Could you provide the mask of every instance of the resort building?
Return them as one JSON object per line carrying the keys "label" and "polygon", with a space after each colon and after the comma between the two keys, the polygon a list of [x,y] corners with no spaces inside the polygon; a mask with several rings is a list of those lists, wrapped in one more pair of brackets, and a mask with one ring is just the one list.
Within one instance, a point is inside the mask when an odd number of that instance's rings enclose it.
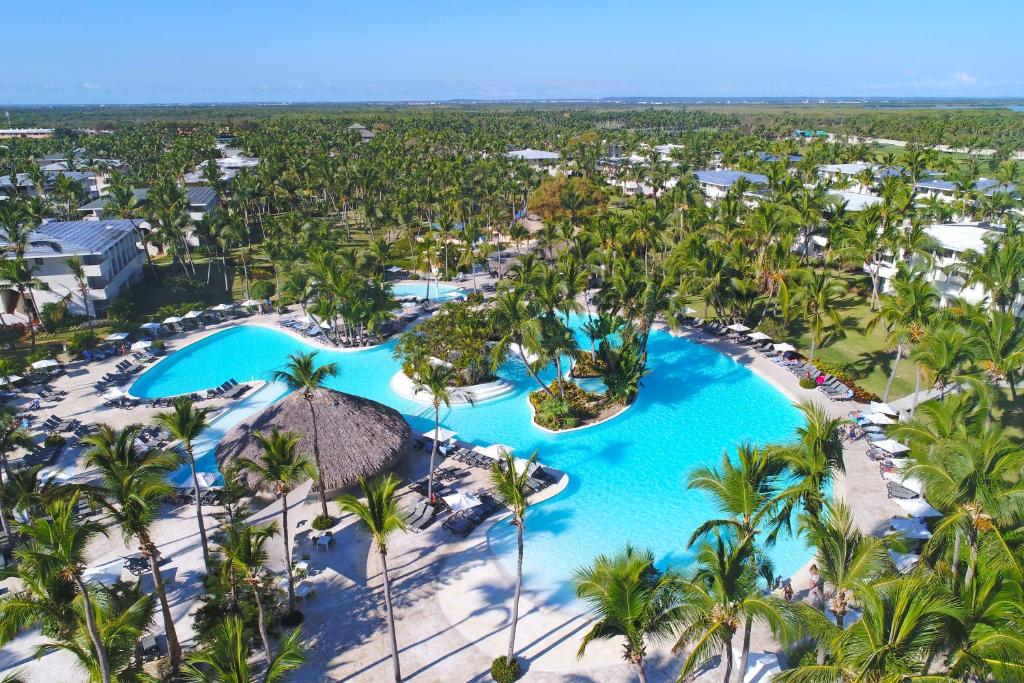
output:
{"label": "resort building", "polygon": [[[947,202],[952,202],[956,200],[959,191],[956,183],[936,177],[919,180],[915,185],[919,198],[934,198]],[[985,178],[978,178],[973,187],[973,191],[981,195],[990,197],[999,192],[1019,196],[1017,186],[1013,184],[1005,184],[993,179]]]}
{"label": "resort building", "polygon": [[[86,275],[89,314],[96,315],[103,312],[111,299],[141,279],[144,255],[137,245],[136,226],[145,227],[144,222],[125,220],[83,220],[66,222],[55,221],[44,223],[29,235],[29,247],[25,254],[26,261],[36,269],[35,277],[47,285],[50,290],[34,290],[28,295],[34,298],[38,307],[67,298],[71,312],[86,314],[81,294],[67,260],[71,257],[79,257]],[[14,287],[0,290],[0,299],[5,313],[27,314],[26,305]]]}
{"label": "resort building", "polygon": [[4,128],[0,130],[0,138],[48,138],[53,134],[53,129],[43,128]]}
{"label": "resort building", "polygon": [[360,135],[361,142],[366,143],[370,142],[375,137],[375,133],[359,123],[354,123],[347,129],[356,132]]}
{"label": "resort building", "polygon": [[884,202],[883,198],[872,194],[866,194],[844,190],[833,190],[827,192],[828,195],[835,198],[841,204],[845,204],[845,210],[849,212],[857,212],[865,210],[869,207]]}
{"label": "resort building", "polygon": [[[192,220],[200,220],[218,204],[218,195],[212,187],[202,186],[190,186],[186,188],[189,206],[189,215]],[[95,220],[110,217],[105,212],[105,207],[110,200],[109,196],[102,196],[78,208],[83,213],[86,219]],[[132,190],[140,207],[146,204],[149,188],[140,188]]]}
{"label": "resort building", "polygon": [[676,150],[680,150],[684,148],[683,145],[668,143],[669,144],[664,144],[653,147],[654,152],[658,154],[662,160],[671,160],[672,153]]}
{"label": "resort building", "polygon": [[[242,155],[239,150],[225,148],[222,153],[226,156],[214,160],[221,172],[220,178],[221,182],[230,182],[240,170],[254,168],[259,165],[259,158]],[[206,180],[203,174],[203,167],[201,163],[193,172],[184,174],[184,181],[186,185],[198,185],[205,184]]]}
{"label": "resort building", "polygon": [[[63,171],[46,171],[46,184],[43,190],[44,194],[52,189],[58,175],[62,175],[81,185],[85,194],[92,198],[98,197],[104,185],[97,173],[90,171]],[[0,176],[0,194],[7,195],[18,194],[29,197],[37,196],[39,192],[31,178],[26,173],[18,173],[13,180],[10,175]]]}
{"label": "resort building", "polygon": [[524,160],[532,166],[536,168],[546,168],[553,167],[560,159],[560,153],[541,150],[527,149],[509,151],[506,156],[515,159]]}
{"label": "resort building", "polygon": [[[957,270],[958,265],[962,264],[962,255],[968,250],[984,254],[988,246],[986,240],[996,238],[1003,232],[1002,228],[985,223],[951,223],[947,224],[934,224],[926,227],[925,231],[936,243],[930,256],[931,260],[928,278],[940,292],[942,306],[948,306],[959,298],[973,305],[985,300],[989,294],[979,283],[965,288],[965,275]],[[896,271],[897,259],[891,254],[886,254],[877,263],[881,292],[889,291],[891,278]],[[1024,308],[1024,294],[1013,305],[1014,312],[1019,316]],[[865,270],[869,273],[873,266],[865,264]]]}
{"label": "resort building", "polygon": [[753,199],[759,199],[763,191],[767,189],[768,179],[766,175],[728,169],[720,169],[716,170],[700,170],[693,172],[701,189],[709,199],[719,199],[725,196],[736,183],[743,179],[753,186],[752,191],[744,194]]}
{"label": "resort building", "polygon": [[889,167],[863,162],[851,162],[853,163],[830,164],[821,165],[817,169],[818,177],[825,181],[842,185],[850,191],[862,194],[870,194],[873,190],[872,185],[866,185],[860,181],[866,171],[870,171],[874,180],[877,181],[890,176],[902,175],[903,170],[896,167]]}

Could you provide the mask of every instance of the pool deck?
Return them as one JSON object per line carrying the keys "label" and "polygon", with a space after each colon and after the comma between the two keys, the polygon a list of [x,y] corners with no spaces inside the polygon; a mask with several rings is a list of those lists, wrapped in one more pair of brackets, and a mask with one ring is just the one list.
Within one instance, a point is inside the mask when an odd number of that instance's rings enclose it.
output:
{"label": "pool deck", "polygon": [[[436,524],[421,533],[396,534],[389,551],[403,677],[421,681],[486,681],[491,660],[506,650],[508,613],[514,582],[492,553],[487,540],[488,525],[477,529],[463,540],[452,535]],[[317,593],[302,606],[307,616],[302,630],[310,640],[309,661],[302,674],[302,680],[383,680],[391,675],[378,557],[350,517],[345,517],[334,532],[339,542],[324,554],[296,539],[296,557],[309,554],[315,572],[310,581]],[[551,606],[542,596],[523,590],[516,650],[525,663],[527,681],[634,681],[635,673],[621,660],[621,642],[595,642],[581,660],[575,656],[581,637],[589,625],[588,617],[570,608]],[[193,507],[168,507],[153,531],[160,546],[173,556],[172,608],[183,645],[190,646],[193,612],[202,589],[198,576],[202,561],[196,536]],[[40,414],[40,421],[52,413],[87,423],[100,422],[118,427],[150,420],[161,409],[140,407],[129,410],[104,409],[92,386],[120,358],[87,365],[74,364],[53,385],[68,392],[66,399]],[[866,457],[866,445],[862,441],[846,445],[846,473],[836,480],[836,492],[851,504],[856,520],[867,532],[882,533],[889,517],[905,513],[887,497],[875,464]],[[699,331],[688,329],[672,333],[717,350],[752,370],[793,400],[810,399],[841,418],[857,404],[831,401],[819,391],[801,389],[795,376],[747,348]],[[28,681],[70,680],[67,657],[58,653],[32,660],[32,649],[43,640],[35,630],[20,636],[0,652],[0,671],[20,666]],[[649,648],[648,674],[651,681],[674,681],[681,661],[664,644]],[[99,539],[90,548],[90,566],[129,554],[115,529],[109,540]],[[167,339],[171,352],[239,323],[228,322]],[[403,477],[421,477],[427,470],[429,453],[415,449],[398,470]],[[88,476],[77,451],[62,453],[57,464],[84,478]],[[775,651],[770,634],[757,628],[752,635],[752,652]],[[241,321],[281,330],[275,313]],[[792,578],[799,598],[806,595],[807,576],[802,572]],[[696,680],[719,680],[721,671],[713,668]],[[486,474],[476,471],[472,484],[482,484]],[[526,553],[530,553],[529,520],[527,516]],[[315,507],[307,503],[306,518],[315,516]],[[203,405],[222,406],[223,398]],[[154,631],[162,632],[158,618]],[[217,522],[210,516],[208,529]]]}

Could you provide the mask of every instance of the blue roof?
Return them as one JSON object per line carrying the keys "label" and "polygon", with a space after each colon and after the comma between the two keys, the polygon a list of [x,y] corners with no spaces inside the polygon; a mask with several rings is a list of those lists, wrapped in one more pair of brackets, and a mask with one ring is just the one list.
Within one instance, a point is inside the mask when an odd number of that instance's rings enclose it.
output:
{"label": "blue roof", "polygon": [[25,255],[30,258],[57,255],[67,257],[77,255],[101,253],[120,240],[127,234],[135,231],[136,224],[129,220],[107,220],[55,221],[42,224],[29,235],[29,248]]}
{"label": "blue roof", "polygon": [[192,186],[188,188],[188,198],[190,206],[206,206],[217,202],[218,197],[216,192],[212,187],[206,186]]}
{"label": "blue roof", "polygon": [[[987,196],[991,196],[998,192],[1014,194],[1017,190],[1016,184],[1005,184],[993,179],[985,178],[981,178],[975,182],[974,189],[981,192]],[[957,190],[957,186],[954,182],[933,178],[924,179],[916,183],[916,187],[924,189],[947,192],[953,192]]]}
{"label": "blue roof", "polygon": [[[110,200],[110,196],[102,196],[78,208],[81,211],[89,211],[103,209]],[[137,203],[141,204],[146,201],[148,194],[148,187],[131,190],[136,199]]]}
{"label": "blue roof", "polygon": [[751,173],[726,169],[720,170],[699,170],[694,173],[695,176],[700,183],[729,188],[741,178],[745,178],[751,183],[764,185],[768,185],[768,177],[762,174]]}

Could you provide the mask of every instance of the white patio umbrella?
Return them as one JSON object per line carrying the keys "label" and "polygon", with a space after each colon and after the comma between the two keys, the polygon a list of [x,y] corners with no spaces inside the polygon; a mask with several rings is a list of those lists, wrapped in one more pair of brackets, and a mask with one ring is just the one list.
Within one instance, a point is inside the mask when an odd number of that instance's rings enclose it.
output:
{"label": "white patio umbrella", "polygon": [[692,308],[688,306],[684,308],[687,315],[694,316],[698,314],[697,310]]}
{"label": "white patio umbrella", "polygon": [[127,339],[130,335],[126,332],[115,332],[106,336],[104,340],[111,341],[121,341]]}
{"label": "white patio umbrella", "polygon": [[109,400],[113,400],[125,397],[127,395],[119,389],[115,388],[112,388],[103,394],[103,398]]}
{"label": "white patio umbrella", "polygon": [[753,332],[747,335],[750,339],[757,341],[764,341],[769,340],[772,338],[765,333],[757,331],[759,332]]}
{"label": "white patio umbrella", "polygon": [[878,441],[873,444],[876,447],[890,454],[899,454],[910,450],[909,447],[892,439],[886,439],[884,440]]}
{"label": "white patio umbrella", "polygon": [[896,423],[896,420],[883,413],[872,413],[867,416],[867,420],[876,425],[891,425]]}
{"label": "white patio umbrella", "polygon": [[254,307],[259,306],[263,303],[261,301],[249,299],[240,304],[241,306],[246,307]]}
{"label": "white patio umbrella", "polygon": [[427,439],[442,442],[446,442],[452,439],[456,436],[456,432],[440,426],[439,428],[430,430],[422,434]]}
{"label": "white patio umbrella", "polygon": [[749,331],[750,329],[749,327],[740,323],[736,323],[726,326],[727,329],[740,333]]}
{"label": "white patio umbrella", "polygon": [[469,509],[480,505],[482,501],[475,495],[471,493],[456,492],[442,497],[454,513]]}
{"label": "white patio umbrella", "polygon": [[139,351],[147,349],[152,346],[152,342],[145,340],[141,340],[132,344],[130,348],[133,351]]}
{"label": "white patio umbrella", "polygon": [[32,369],[43,369],[55,367],[59,366],[59,364],[56,360],[50,359],[41,359],[43,360],[36,361],[31,364]]}
{"label": "white patio umbrella", "polygon": [[197,478],[201,489],[206,489],[221,488],[220,479],[220,474],[209,472],[197,472]]}
{"label": "white patio umbrella", "polygon": [[495,459],[499,459],[503,457],[502,452],[513,453],[513,448],[502,444],[491,444],[486,446],[476,446],[472,449],[481,454]]}
{"label": "white patio umbrella", "polygon": [[148,322],[140,325],[140,329],[152,330],[159,329],[161,324],[156,322]]}
{"label": "white patio umbrella", "polygon": [[232,303],[222,303],[215,306],[210,309],[211,310],[220,312],[223,311],[227,311],[232,309],[236,306]]}
{"label": "white patio umbrella", "polygon": [[75,477],[74,472],[52,466],[40,469],[38,473],[38,479],[42,481],[50,480],[59,484],[67,483]]}
{"label": "white patio umbrella", "polygon": [[893,416],[897,416],[899,413],[888,404],[883,402],[871,401],[869,407],[872,412],[881,413]]}
{"label": "white patio umbrella", "polygon": [[776,343],[772,345],[775,351],[782,352],[791,352],[796,350],[794,346],[788,343]]}
{"label": "white patio umbrella", "polygon": [[83,571],[82,576],[85,581],[96,582],[106,584],[110,584],[114,583],[120,579],[123,569],[123,559],[119,559],[105,563],[88,567]]}
{"label": "white patio umbrella", "polygon": [[899,505],[909,514],[915,517],[923,518],[932,517],[939,517],[943,514],[934,508],[924,498],[914,498],[912,499],[892,499]]}
{"label": "white patio umbrella", "polygon": [[193,319],[201,317],[202,313],[199,311],[191,310],[182,316],[183,319]]}
{"label": "white patio umbrella", "polygon": [[163,320],[162,324],[169,325],[179,323],[182,321],[182,318],[177,316],[171,316]]}
{"label": "white patio umbrella", "polygon": [[18,375],[10,375],[8,376],[4,376],[0,382],[0,384],[4,385],[13,384],[23,379],[23,377]]}

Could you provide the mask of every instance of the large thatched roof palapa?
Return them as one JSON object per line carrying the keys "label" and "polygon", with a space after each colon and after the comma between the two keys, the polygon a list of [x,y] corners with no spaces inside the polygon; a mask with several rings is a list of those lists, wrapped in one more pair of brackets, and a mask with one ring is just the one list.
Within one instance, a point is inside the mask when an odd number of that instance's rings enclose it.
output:
{"label": "large thatched roof palapa", "polygon": [[[329,492],[352,484],[361,477],[370,477],[388,468],[407,452],[411,434],[410,427],[399,412],[380,403],[360,397],[325,389],[316,391],[314,402],[319,430],[319,447],[326,487]],[[313,457],[313,423],[308,404],[301,392],[295,392],[235,426],[218,444],[216,455],[218,464],[241,457],[258,460],[262,452],[252,433],[257,432],[269,433],[274,427],[303,435],[298,447],[299,452]],[[254,488],[259,482],[250,474],[244,473],[247,485]]]}

